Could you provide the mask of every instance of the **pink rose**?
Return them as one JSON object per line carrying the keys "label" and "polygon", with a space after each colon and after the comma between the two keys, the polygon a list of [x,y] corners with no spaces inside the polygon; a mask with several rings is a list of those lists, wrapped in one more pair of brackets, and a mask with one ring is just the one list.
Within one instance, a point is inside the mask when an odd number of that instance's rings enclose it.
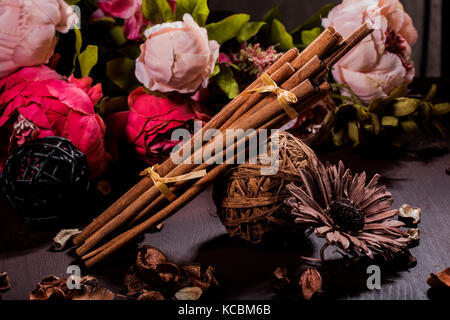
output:
{"label": "pink rose", "polygon": [[100,175],[107,169],[107,161],[109,157],[105,150],[104,141],[105,127],[101,118],[95,114],[94,106],[102,96],[101,84],[92,87],[92,78],[76,79],[72,77],[68,80],[46,66],[40,67],[26,67],[15,73],[0,80],[0,129],[7,128],[10,136],[10,148],[14,148],[32,139],[41,138],[49,136],[59,136],[67,138],[82,152],[86,155],[93,178]]}
{"label": "pink rose", "polygon": [[161,98],[147,93],[145,89],[141,87],[132,92],[129,96],[128,102],[130,109],[126,131],[128,141],[135,144],[137,154],[145,161],[151,165],[159,163],[169,157],[173,147],[181,142],[171,140],[171,136],[173,131],[180,128],[184,128],[193,131],[193,125],[195,120],[202,121],[204,125],[210,118],[199,103],[180,95],[173,95],[168,98]]}
{"label": "pink rose", "polygon": [[349,35],[364,22],[368,20],[375,26],[376,30],[337,64],[332,73],[337,82],[348,85],[363,102],[368,103],[373,99],[379,97],[385,97],[394,89],[404,83],[410,84],[415,76],[415,71],[411,57],[411,47],[417,40],[418,34],[409,15],[405,12],[399,0],[344,0],[342,4],[334,8],[322,22],[324,27],[332,26],[345,37]]}
{"label": "pink rose", "polygon": [[32,66],[47,63],[52,55],[57,42],[56,31],[63,32],[67,32],[78,20],[78,18],[70,6],[67,5],[64,0],[41,0],[37,1],[29,0],[2,0],[0,3],[0,79],[24,66]]}
{"label": "pink rose", "polygon": [[190,93],[195,92],[202,84],[205,88],[208,83],[208,76],[213,72],[216,61],[219,55],[219,44],[215,41],[208,41],[208,37],[206,29],[198,26],[189,14],[185,14],[183,18],[184,22],[165,23],[153,26],[145,32],[147,39],[145,43],[141,45],[141,55],[136,61],[136,78],[149,89],[153,91],[167,92],[176,91],[182,93]]}

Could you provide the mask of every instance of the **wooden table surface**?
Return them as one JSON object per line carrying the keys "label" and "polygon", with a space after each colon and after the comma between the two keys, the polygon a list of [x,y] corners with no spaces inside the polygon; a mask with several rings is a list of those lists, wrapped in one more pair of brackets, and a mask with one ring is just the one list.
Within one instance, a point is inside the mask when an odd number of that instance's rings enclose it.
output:
{"label": "wooden table surface", "polygon": [[[383,175],[383,180],[395,197],[394,208],[406,203],[422,208],[421,235],[420,245],[410,250],[419,263],[409,271],[381,265],[383,283],[380,290],[368,290],[366,284],[366,267],[373,262],[363,260],[358,264],[350,264],[331,249],[326,252],[327,262],[322,268],[324,280],[325,298],[340,299],[385,299],[392,300],[427,299],[436,297],[426,282],[429,275],[450,267],[450,176],[445,173],[445,169],[450,166],[450,155],[448,151],[420,152],[399,152],[386,147],[379,147],[362,150],[319,150],[319,159],[336,163],[340,158],[354,172],[365,171],[369,174],[379,173]],[[153,245],[163,251],[173,261],[178,263],[197,262],[215,267],[217,278],[222,286],[210,293],[209,299],[298,299],[301,295],[298,291],[276,292],[272,289],[272,273],[279,266],[286,266],[292,270],[307,266],[300,256],[317,256],[322,243],[313,236],[307,239],[298,238],[285,247],[257,248],[240,244],[230,239],[216,214],[216,208],[212,199],[212,188],[210,188],[168,220],[160,232],[147,234],[141,244]],[[77,263],[72,252],[50,252],[51,240],[56,231],[35,231],[23,224],[1,198],[0,208],[0,272],[8,272],[13,287],[2,295],[3,299],[27,299],[35,284],[48,274],[66,276],[66,266]],[[122,283],[124,274],[134,259],[134,251],[130,250],[88,272],[98,278],[101,284],[117,292],[123,289]],[[450,144],[443,144],[448,149]]]}

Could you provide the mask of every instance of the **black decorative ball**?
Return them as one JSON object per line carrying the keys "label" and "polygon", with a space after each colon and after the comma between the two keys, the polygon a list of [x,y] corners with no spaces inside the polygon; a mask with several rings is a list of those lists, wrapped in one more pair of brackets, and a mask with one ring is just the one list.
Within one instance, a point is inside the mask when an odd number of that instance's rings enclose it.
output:
{"label": "black decorative ball", "polygon": [[69,140],[59,137],[48,137],[28,142],[22,146],[8,158],[0,178],[2,190],[10,203],[24,220],[29,223],[42,223],[59,221],[68,219],[73,212],[86,198],[90,185],[90,174],[86,158]]}

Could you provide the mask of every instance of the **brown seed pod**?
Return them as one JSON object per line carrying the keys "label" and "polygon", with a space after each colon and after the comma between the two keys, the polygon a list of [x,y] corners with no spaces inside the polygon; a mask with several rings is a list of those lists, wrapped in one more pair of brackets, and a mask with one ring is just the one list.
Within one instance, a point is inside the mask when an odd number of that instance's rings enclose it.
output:
{"label": "brown seed pod", "polygon": [[285,186],[290,183],[302,184],[302,180],[298,170],[311,165],[312,161],[318,161],[314,152],[300,140],[285,132],[280,132],[278,144],[279,150],[279,169],[275,175],[261,175],[261,169],[268,166],[263,164],[245,164],[236,167],[225,177],[225,181],[220,181],[216,184],[214,195],[220,217],[222,222],[232,237],[236,237],[248,242],[256,244],[263,242],[268,234],[277,234],[288,229],[295,228],[290,211],[284,204],[284,200],[290,196]]}

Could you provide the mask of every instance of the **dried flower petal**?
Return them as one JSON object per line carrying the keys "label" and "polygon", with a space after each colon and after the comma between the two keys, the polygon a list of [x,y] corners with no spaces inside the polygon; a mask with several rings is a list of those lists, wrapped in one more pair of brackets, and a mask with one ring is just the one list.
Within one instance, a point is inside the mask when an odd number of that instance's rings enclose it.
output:
{"label": "dried flower petal", "polygon": [[81,232],[79,229],[62,229],[53,239],[53,243],[52,250],[57,251],[63,251],[69,242],[73,237]]}
{"label": "dried flower petal", "polygon": [[407,233],[409,238],[412,244],[417,244],[420,240],[420,229],[416,228],[412,228],[407,231]]}
{"label": "dried flower petal", "polygon": [[413,223],[411,224],[416,225],[420,222],[421,216],[421,209],[419,208],[412,208],[410,205],[406,204],[400,208],[398,213],[399,219],[400,219],[408,223]]}
{"label": "dried flower petal", "polygon": [[106,196],[110,194],[112,190],[112,188],[110,182],[105,180],[100,180],[97,184],[96,188],[102,195]]}
{"label": "dried flower petal", "polygon": [[7,272],[2,272],[4,273],[0,273],[0,291],[6,291],[10,289],[11,288],[11,284],[9,279],[8,274]]}
{"label": "dried flower petal", "polygon": [[136,264],[139,269],[144,269],[156,270],[156,269],[158,265],[167,261],[166,257],[162,252],[155,248],[150,246],[143,246],[138,253],[137,258]]}
{"label": "dried flower petal", "polygon": [[40,281],[32,292],[29,297],[30,300],[113,300],[115,296],[111,291],[98,285],[97,280],[91,276],[86,276],[80,279],[80,289],[69,289],[67,286],[67,278],[62,279],[53,275],[49,275]]}
{"label": "dried flower petal", "polygon": [[320,274],[316,269],[312,269],[308,268],[301,276],[299,282],[301,286],[303,295],[306,300],[310,300],[315,293],[321,292],[322,284],[322,279]]}
{"label": "dried flower petal", "polygon": [[432,288],[445,288],[449,289],[450,287],[450,268],[448,268],[436,274],[431,274],[429,280],[428,278],[427,282]]}
{"label": "dried flower petal", "polygon": [[150,291],[142,294],[136,299],[139,300],[165,300],[163,295],[160,292],[156,291]]}
{"label": "dried flower petal", "polygon": [[287,268],[285,267],[279,267],[274,271],[274,275],[276,279],[286,283],[287,284],[289,284],[291,280],[290,279],[287,275]]}
{"label": "dried flower petal", "polygon": [[201,288],[197,287],[187,287],[180,290],[176,293],[175,294],[176,299],[179,300],[198,300],[201,296],[203,292]]}

